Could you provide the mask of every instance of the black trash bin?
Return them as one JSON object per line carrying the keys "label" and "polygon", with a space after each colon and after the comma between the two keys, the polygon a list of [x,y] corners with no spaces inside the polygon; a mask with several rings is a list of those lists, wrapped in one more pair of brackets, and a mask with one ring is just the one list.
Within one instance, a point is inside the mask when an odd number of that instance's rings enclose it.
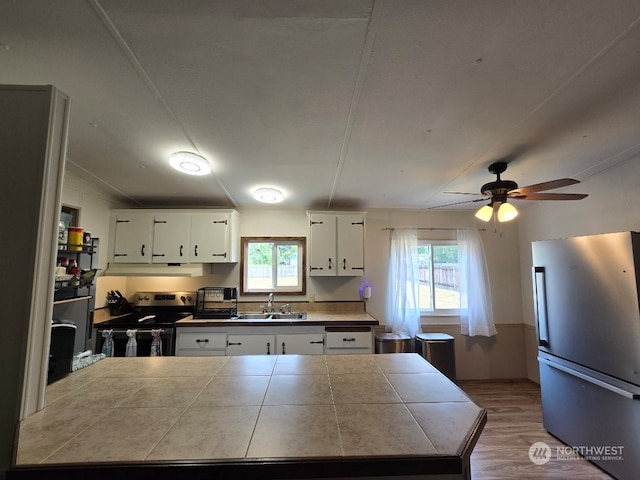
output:
{"label": "black trash bin", "polygon": [[456,382],[456,370],[455,361],[454,338],[450,335],[442,333],[421,333],[416,335],[416,351],[419,353],[436,368],[454,382]]}
{"label": "black trash bin", "polygon": [[76,326],[73,322],[66,320],[56,320],[52,321],[48,371],[48,385],[67,376],[72,371],[73,353],[76,330]]}

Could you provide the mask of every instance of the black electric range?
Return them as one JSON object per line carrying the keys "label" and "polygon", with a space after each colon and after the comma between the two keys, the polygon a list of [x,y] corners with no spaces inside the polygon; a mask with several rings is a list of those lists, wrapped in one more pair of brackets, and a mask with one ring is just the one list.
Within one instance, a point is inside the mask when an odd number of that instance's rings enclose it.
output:
{"label": "black electric range", "polygon": [[96,333],[96,353],[102,352],[105,339],[104,333],[107,332],[113,339],[113,356],[125,356],[127,342],[132,334],[135,335],[137,346],[136,356],[150,356],[153,334],[159,333],[162,343],[162,355],[175,355],[175,322],[194,313],[195,308],[196,292],[181,292],[138,292],[134,295],[133,304],[133,312],[95,325]]}

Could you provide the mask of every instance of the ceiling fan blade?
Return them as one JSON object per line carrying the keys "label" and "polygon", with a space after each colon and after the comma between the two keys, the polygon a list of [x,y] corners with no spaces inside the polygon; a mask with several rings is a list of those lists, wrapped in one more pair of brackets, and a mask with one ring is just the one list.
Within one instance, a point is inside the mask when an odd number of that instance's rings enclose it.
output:
{"label": "ceiling fan blade", "polygon": [[467,195],[473,195],[478,196],[483,194],[479,193],[461,192],[455,191],[446,191],[442,193],[448,194],[452,194]]}
{"label": "ceiling fan blade", "polygon": [[526,195],[537,192],[554,189],[575,184],[580,183],[579,181],[574,179],[568,178],[563,178],[522,187],[512,190],[508,192],[509,196],[518,195]]}
{"label": "ceiling fan blade", "polygon": [[512,195],[512,192],[509,192],[508,196],[515,199],[520,200],[579,200],[584,198],[588,196],[587,194],[555,193],[536,193],[528,195]]}
{"label": "ceiling fan blade", "polygon": [[451,206],[463,204],[468,203],[473,203],[483,201],[487,201],[490,199],[482,197],[484,198],[482,198],[471,200],[458,202],[441,205],[432,207],[428,207],[427,209],[436,209]]}

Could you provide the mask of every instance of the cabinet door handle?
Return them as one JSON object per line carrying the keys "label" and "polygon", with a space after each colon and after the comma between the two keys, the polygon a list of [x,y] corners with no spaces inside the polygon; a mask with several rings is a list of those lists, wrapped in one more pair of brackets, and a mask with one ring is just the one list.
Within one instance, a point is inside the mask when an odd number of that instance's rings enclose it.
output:
{"label": "cabinet door handle", "polygon": [[267,342],[267,355],[270,355],[271,354],[270,349],[270,342]]}
{"label": "cabinet door handle", "polygon": [[328,260],[328,269],[331,270],[332,268],[332,260],[330,257]]}
{"label": "cabinet door handle", "polygon": [[145,256],[145,244],[142,244],[141,249],[141,256]]}
{"label": "cabinet door handle", "polygon": [[364,227],[364,221],[360,221],[362,222],[351,222],[352,225],[363,225]]}
{"label": "cabinet door handle", "polygon": [[182,258],[183,254],[183,245],[180,245],[179,252],[179,256],[181,256]]}
{"label": "cabinet door handle", "polygon": [[325,223],[322,221],[312,221],[311,220],[310,225],[323,224]]}
{"label": "cabinet door handle", "polygon": [[129,223],[129,220],[116,220],[116,223]]}
{"label": "cabinet door handle", "polygon": [[194,245],[194,256],[196,256],[197,258],[198,254],[198,245]]}
{"label": "cabinet door handle", "polygon": [[225,219],[226,220],[213,221],[214,224],[223,224],[227,225],[227,220]]}
{"label": "cabinet door handle", "polygon": [[158,220],[154,220],[154,224],[165,224],[168,222],[166,221]]}
{"label": "cabinet door handle", "polygon": [[347,258],[343,259],[343,270],[346,270],[347,266],[346,259]]}
{"label": "cabinet door handle", "polygon": [[217,254],[215,253],[211,255],[215,257],[217,257],[218,256],[226,258],[227,254],[226,252],[222,253],[218,253]]}
{"label": "cabinet door handle", "polygon": [[121,254],[116,254],[118,253],[114,254],[114,257],[122,257],[127,256],[129,255],[125,253]]}
{"label": "cabinet door handle", "polygon": [[324,340],[319,340],[321,341],[311,341],[308,343],[313,344],[324,344]]}
{"label": "cabinet door handle", "polygon": [[209,339],[196,339],[196,342],[199,343],[208,343],[209,341]]}
{"label": "cabinet door handle", "polygon": [[364,267],[351,267],[352,270],[364,270]]}
{"label": "cabinet door handle", "polygon": [[282,354],[286,354],[285,346],[285,342],[282,342]]}
{"label": "cabinet door handle", "polygon": [[343,342],[355,342],[356,340],[356,338],[343,338]]}
{"label": "cabinet door handle", "polygon": [[323,267],[310,267],[310,269],[311,271],[316,270],[323,270]]}
{"label": "cabinet door handle", "polygon": [[242,345],[242,342],[227,342],[227,346],[238,346]]}
{"label": "cabinet door handle", "polygon": [[153,257],[163,257],[166,255],[164,254],[152,254]]}

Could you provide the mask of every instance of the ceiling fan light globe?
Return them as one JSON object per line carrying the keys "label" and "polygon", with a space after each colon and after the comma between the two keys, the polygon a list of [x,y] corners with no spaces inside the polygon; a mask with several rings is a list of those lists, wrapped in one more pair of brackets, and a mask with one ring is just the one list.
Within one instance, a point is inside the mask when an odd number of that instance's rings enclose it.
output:
{"label": "ceiling fan light globe", "polygon": [[517,209],[512,205],[508,203],[502,203],[498,209],[497,214],[497,218],[499,222],[507,222],[512,220],[517,217],[518,213]]}
{"label": "ceiling fan light globe", "polygon": [[482,221],[487,222],[492,218],[493,213],[493,209],[490,205],[486,205],[482,207],[476,212],[475,217]]}

